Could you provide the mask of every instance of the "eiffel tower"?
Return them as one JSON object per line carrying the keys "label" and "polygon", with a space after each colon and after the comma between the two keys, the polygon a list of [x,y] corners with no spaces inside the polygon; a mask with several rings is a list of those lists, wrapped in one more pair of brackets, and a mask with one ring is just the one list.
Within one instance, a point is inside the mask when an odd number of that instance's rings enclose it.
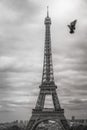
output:
{"label": "eiffel tower", "polygon": [[[57,122],[58,124],[58,130],[69,130],[69,126],[66,119],[64,115],[64,109],[61,108],[57,94],[56,90],[57,88],[57,86],[55,84],[53,72],[52,56],[51,45],[51,36],[50,32],[51,18],[49,16],[48,7],[47,10],[47,17],[45,19],[45,23],[44,21],[45,27],[45,39],[44,56],[44,61],[43,68],[42,81],[40,87],[39,85],[40,91],[37,102],[35,107],[32,111],[32,115],[29,122],[28,123],[26,130],[36,130],[38,125],[42,122],[50,120],[53,120]],[[50,95],[52,98],[54,108],[44,108],[45,101],[45,97],[48,95]]]}

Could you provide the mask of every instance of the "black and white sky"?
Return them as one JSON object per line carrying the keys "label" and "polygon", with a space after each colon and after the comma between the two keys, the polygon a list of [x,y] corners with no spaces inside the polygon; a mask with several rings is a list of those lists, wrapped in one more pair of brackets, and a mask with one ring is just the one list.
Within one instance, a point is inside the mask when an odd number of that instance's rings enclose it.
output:
{"label": "black and white sky", "polygon": [[[35,105],[39,91],[39,86],[41,82],[43,59],[44,42],[45,34],[44,19],[46,16],[46,7],[49,6],[49,11],[52,22],[51,31],[52,41],[53,63],[54,69],[55,81],[58,87],[57,90],[61,106],[65,109],[65,114],[67,118],[71,118],[73,115],[77,118],[87,118],[87,0],[0,0],[0,122],[16,120],[17,119],[21,119],[25,120],[30,118],[32,109]],[[76,31],[74,35],[69,34],[69,30],[67,26],[70,22],[75,19],[79,20],[78,21],[76,27]],[[48,100],[48,104],[51,104],[50,100]]]}

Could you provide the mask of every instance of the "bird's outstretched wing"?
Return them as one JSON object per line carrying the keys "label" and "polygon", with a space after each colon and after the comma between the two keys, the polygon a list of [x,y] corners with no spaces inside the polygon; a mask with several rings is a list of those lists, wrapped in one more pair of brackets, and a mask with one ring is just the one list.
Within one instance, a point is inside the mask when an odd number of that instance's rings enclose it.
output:
{"label": "bird's outstretched wing", "polygon": [[75,20],[70,23],[71,26],[75,26],[77,22],[77,20]]}
{"label": "bird's outstretched wing", "polygon": [[70,28],[68,29],[71,29],[71,26],[70,25],[66,25]]}

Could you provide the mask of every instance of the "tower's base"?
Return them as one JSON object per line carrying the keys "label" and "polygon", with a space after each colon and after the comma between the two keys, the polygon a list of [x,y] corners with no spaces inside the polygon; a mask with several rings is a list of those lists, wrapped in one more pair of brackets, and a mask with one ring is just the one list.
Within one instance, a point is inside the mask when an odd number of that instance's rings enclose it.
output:
{"label": "tower's base", "polygon": [[52,109],[43,109],[43,111],[38,110],[34,109],[33,108],[32,115],[29,122],[27,126],[27,130],[35,130],[38,125],[42,122],[50,120],[56,121],[57,122],[59,126],[59,130],[69,130],[69,126],[66,119],[64,115],[64,109],[61,109],[56,111]]}

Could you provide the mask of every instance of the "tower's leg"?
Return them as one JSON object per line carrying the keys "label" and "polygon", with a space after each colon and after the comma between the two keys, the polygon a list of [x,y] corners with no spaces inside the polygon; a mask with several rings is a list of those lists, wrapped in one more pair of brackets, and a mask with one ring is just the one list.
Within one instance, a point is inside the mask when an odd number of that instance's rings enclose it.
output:
{"label": "tower's leg", "polygon": [[43,94],[41,90],[36,104],[36,105],[35,109],[39,109],[42,110],[44,107],[45,96],[44,92]]}
{"label": "tower's leg", "polygon": [[63,126],[65,129],[65,130],[69,130],[69,128],[70,130],[69,125],[67,121],[65,117],[64,116],[65,119],[61,120],[61,122]]}
{"label": "tower's leg", "polygon": [[54,105],[55,110],[59,110],[60,109],[60,105],[56,91],[56,90],[52,93],[52,97]]}
{"label": "tower's leg", "polygon": [[32,116],[30,120],[28,123],[26,130],[32,130],[34,123],[35,125],[35,121],[36,120],[32,119]]}

